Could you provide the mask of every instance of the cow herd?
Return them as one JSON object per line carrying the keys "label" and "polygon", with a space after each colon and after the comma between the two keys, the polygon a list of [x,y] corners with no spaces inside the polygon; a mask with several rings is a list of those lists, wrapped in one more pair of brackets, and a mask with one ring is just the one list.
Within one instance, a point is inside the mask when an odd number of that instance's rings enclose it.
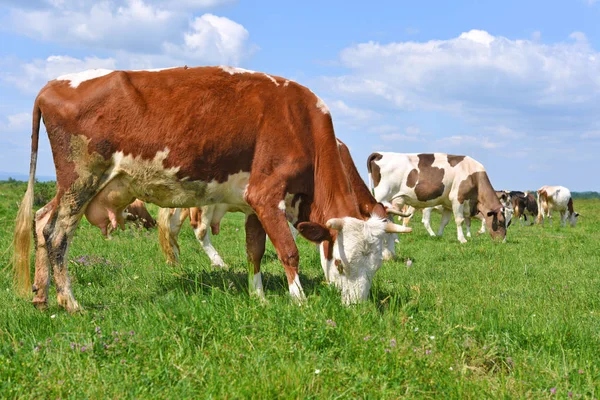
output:
{"label": "cow herd", "polygon": [[[343,303],[348,304],[367,299],[373,278],[385,258],[394,257],[396,234],[412,232],[406,225],[415,208],[421,208],[428,233],[433,234],[428,217],[435,208],[443,213],[439,235],[454,214],[459,242],[466,242],[461,224],[466,223],[469,238],[471,217],[482,220],[482,231],[488,230],[493,239],[504,240],[511,217],[543,221],[554,209],[560,212],[562,225],[568,220],[574,227],[577,218],[569,190],[563,187],[545,186],[538,191],[537,202],[529,192],[495,192],[483,166],[472,158],[439,153],[425,154],[372,153],[367,160],[371,188],[364,183],[346,146],[335,137],[331,115],[325,103],[309,89],[285,78],[232,67],[186,67],[147,71],[93,70],[59,77],[42,88],[35,101],[33,115],[31,165],[27,191],[19,209],[13,242],[15,277],[21,292],[33,288],[35,306],[46,308],[52,269],[59,305],[71,312],[81,309],[73,295],[67,269],[68,249],[77,225],[83,216],[106,235],[129,219],[142,215],[144,227],[156,224],[143,205],[146,201],[162,207],[158,220],[160,244],[169,261],[177,261],[180,250],[176,239],[183,223],[189,216],[195,234],[214,266],[226,265],[211,243],[210,232],[217,234],[225,212],[245,213],[246,250],[249,263],[250,293],[264,297],[260,266],[268,235],[284,268],[291,297],[299,302],[305,298],[298,272],[299,256],[294,231],[318,245],[325,280],[339,288]],[[57,195],[33,215],[33,194],[40,125],[42,118],[50,140],[57,176]],[[35,276],[31,283],[29,262],[32,232],[35,246]],[[393,215],[405,217],[404,225],[393,223]]]}

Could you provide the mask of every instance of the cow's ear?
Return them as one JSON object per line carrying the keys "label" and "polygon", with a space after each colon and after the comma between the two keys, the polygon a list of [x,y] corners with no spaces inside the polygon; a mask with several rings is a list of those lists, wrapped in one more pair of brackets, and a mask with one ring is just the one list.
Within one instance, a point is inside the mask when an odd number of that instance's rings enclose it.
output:
{"label": "cow's ear", "polygon": [[377,203],[373,209],[372,214],[370,215],[378,217],[382,219],[386,219],[387,217],[386,208],[381,203]]}
{"label": "cow's ear", "polygon": [[297,228],[300,234],[308,240],[317,243],[332,239],[330,231],[324,226],[320,224],[312,222],[302,222],[298,224]]}

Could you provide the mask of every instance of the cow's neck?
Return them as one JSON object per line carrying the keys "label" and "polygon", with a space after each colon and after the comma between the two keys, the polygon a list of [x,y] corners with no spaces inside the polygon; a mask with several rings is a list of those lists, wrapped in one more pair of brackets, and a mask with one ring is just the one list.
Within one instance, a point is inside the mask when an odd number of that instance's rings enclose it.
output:
{"label": "cow's neck", "polygon": [[486,173],[478,174],[478,200],[479,210],[485,215],[490,211],[500,209],[502,206],[492,186]]}
{"label": "cow's neck", "polygon": [[310,219],[313,222],[317,222],[323,224],[332,218],[348,217],[361,218],[353,191],[340,159],[335,138],[332,136],[330,141],[327,137],[320,143],[316,143],[315,165],[314,178],[314,201],[311,208]]}

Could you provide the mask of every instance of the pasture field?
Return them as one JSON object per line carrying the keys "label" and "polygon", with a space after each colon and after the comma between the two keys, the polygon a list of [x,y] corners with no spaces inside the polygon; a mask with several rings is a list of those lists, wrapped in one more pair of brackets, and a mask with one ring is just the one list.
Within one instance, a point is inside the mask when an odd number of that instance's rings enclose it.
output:
{"label": "pasture field", "polygon": [[[575,200],[575,209],[583,214],[576,228],[559,228],[557,214],[553,226],[510,226],[507,244],[492,243],[488,235],[472,238],[465,246],[457,243],[454,223],[450,223],[443,238],[429,238],[417,217],[412,222],[414,233],[402,236],[398,249],[399,261],[385,262],[376,276],[369,301],[358,306],[342,307],[338,292],[324,283],[316,247],[303,239],[297,240],[301,253],[300,277],[309,300],[300,307],[290,301],[284,272],[270,243],[262,263],[267,303],[248,297],[242,214],[227,214],[219,236],[212,240],[230,268],[215,271],[196,243],[188,223],[181,233],[182,264],[176,267],[166,266],[159,249],[156,231],[148,232],[132,228],[115,233],[112,240],[103,239],[98,229],[83,221],[70,248],[69,263],[75,296],[87,311],[72,316],[58,308],[52,288],[47,312],[36,311],[29,300],[17,297],[12,287],[12,274],[8,264],[14,219],[25,183],[0,183],[0,398],[384,398],[600,398],[600,200]],[[439,222],[439,215],[434,214],[434,230]]]}

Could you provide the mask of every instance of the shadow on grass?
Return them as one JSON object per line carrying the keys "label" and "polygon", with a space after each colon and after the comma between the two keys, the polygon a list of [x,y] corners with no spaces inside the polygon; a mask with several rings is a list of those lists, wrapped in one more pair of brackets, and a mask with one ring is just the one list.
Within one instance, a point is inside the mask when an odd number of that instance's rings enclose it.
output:
{"label": "shadow on grass", "polygon": [[[239,270],[223,269],[216,269],[212,270],[192,271],[181,270],[174,273],[172,277],[162,282],[159,286],[159,292],[164,293],[178,289],[182,290],[187,294],[204,294],[208,295],[215,290],[219,290],[234,295],[248,295],[249,286],[248,273]],[[269,295],[276,294],[283,296],[288,295],[289,291],[285,274],[274,274],[267,272],[262,272],[262,280],[265,293]],[[304,291],[307,296],[314,294],[320,285],[322,280],[304,276],[300,276]]]}

